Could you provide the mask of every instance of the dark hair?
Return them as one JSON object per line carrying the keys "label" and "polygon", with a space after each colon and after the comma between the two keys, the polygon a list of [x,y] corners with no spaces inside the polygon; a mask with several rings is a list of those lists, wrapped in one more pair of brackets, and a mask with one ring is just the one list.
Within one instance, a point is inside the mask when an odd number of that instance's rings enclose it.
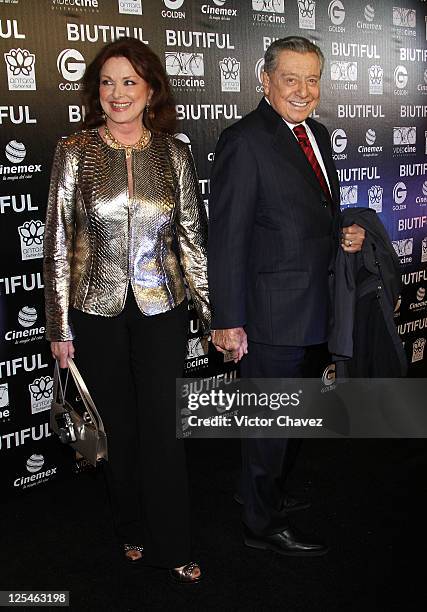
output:
{"label": "dark hair", "polygon": [[144,111],[143,122],[146,127],[155,132],[162,132],[173,133],[176,122],[176,114],[175,103],[165,70],[158,56],[144,43],[134,38],[127,37],[108,44],[101,49],[93,60],[87,67],[82,80],[83,86],[83,100],[86,112],[83,127],[90,128],[99,126],[104,123],[103,111],[100,103],[99,96],[100,71],[105,62],[112,57],[124,57],[131,63],[137,74],[145,80],[153,91],[148,112]]}
{"label": "dark hair", "polygon": [[277,63],[277,56],[283,51],[292,51],[298,53],[315,53],[319,59],[320,67],[320,73],[322,73],[324,65],[324,55],[319,47],[306,38],[297,36],[290,36],[284,38],[275,40],[268,48],[265,53],[264,60],[264,71],[269,74],[275,70]]}

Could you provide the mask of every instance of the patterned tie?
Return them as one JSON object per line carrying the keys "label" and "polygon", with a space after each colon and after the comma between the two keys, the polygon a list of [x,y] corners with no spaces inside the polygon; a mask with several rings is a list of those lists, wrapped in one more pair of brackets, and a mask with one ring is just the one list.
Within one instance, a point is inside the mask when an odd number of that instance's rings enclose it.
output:
{"label": "patterned tie", "polygon": [[321,168],[315,154],[304,126],[302,125],[298,125],[293,128],[293,131],[297,137],[300,145],[314,171],[324,193],[330,202],[332,199],[328,186]]}

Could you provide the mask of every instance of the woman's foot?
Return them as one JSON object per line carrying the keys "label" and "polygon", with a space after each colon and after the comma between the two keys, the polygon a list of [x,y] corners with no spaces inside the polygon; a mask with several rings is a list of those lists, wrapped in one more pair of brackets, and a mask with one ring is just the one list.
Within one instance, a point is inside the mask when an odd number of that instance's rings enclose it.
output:
{"label": "woman's foot", "polygon": [[124,544],[123,546],[126,560],[133,564],[138,562],[142,560],[143,554],[143,547],[136,545]]}
{"label": "woman's foot", "polygon": [[172,579],[176,582],[183,584],[191,584],[198,583],[201,579],[201,571],[199,565],[195,562],[191,562],[183,566],[169,570],[170,575]]}

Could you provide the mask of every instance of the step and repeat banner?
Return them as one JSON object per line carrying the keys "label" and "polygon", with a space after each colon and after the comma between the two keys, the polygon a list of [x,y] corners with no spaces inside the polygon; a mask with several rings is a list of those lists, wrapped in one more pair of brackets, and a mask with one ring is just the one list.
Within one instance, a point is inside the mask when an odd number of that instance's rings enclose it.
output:
{"label": "step and repeat banner", "polygon": [[[191,147],[198,169],[201,189],[207,208],[209,203],[209,177],[219,132],[254,108],[262,96],[261,75],[264,51],[274,39],[293,34],[306,36],[320,45],[326,57],[322,88],[322,101],[314,117],[328,126],[340,180],[342,207],[369,206],[379,214],[390,235],[402,265],[403,292],[395,320],[407,351],[411,376],[426,375],[427,293],[427,1],[419,0],[143,0],[0,0],[0,433],[1,489],[5,493],[19,492],[86,468],[69,449],[61,446],[48,429],[48,412],[52,394],[53,364],[44,335],[42,259],[45,211],[53,152],[57,139],[78,129],[84,112],[79,96],[84,69],[103,44],[127,35],[148,43],[163,60],[176,96],[178,120],[177,136]],[[200,343],[200,324],[190,305],[189,341],[184,375],[199,378],[207,389],[223,379],[230,381],[238,375],[234,363],[224,363],[221,356]]]}

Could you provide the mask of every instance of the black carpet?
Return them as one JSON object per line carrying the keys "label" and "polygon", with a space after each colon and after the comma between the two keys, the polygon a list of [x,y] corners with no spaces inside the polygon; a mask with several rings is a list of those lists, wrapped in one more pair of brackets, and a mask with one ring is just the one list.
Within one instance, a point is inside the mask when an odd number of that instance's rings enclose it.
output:
{"label": "black carpet", "polygon": [[[304,442],[291,477],[292,493],[312,501],[312,508],[294,514],[294,522],[298,527],[319,537],[330,545],[331,551],[323,558],[297,559],[247,548],[242,543],[240,508],[232,499],[239,462],[239,442],[232,440],[188,440],[188,453],[191,470],[194,543],[194,558],[200,562],[204,573],[204,582],[193,586],[171,584],[166,571],[147,567],[138,569],[127,566],[114,546],[107,497],[100,471],[84,473],[69,480],[39,487],[2,503],[0,589],[70,590],[71,609],[76,612],[162,610],[326,611],[415,610],[425,609],[425,576],[427,475],[427,443],[423,440],[372,440],[309,440]],[[169,507],[172,514],[174,502],[171,498]]]}

